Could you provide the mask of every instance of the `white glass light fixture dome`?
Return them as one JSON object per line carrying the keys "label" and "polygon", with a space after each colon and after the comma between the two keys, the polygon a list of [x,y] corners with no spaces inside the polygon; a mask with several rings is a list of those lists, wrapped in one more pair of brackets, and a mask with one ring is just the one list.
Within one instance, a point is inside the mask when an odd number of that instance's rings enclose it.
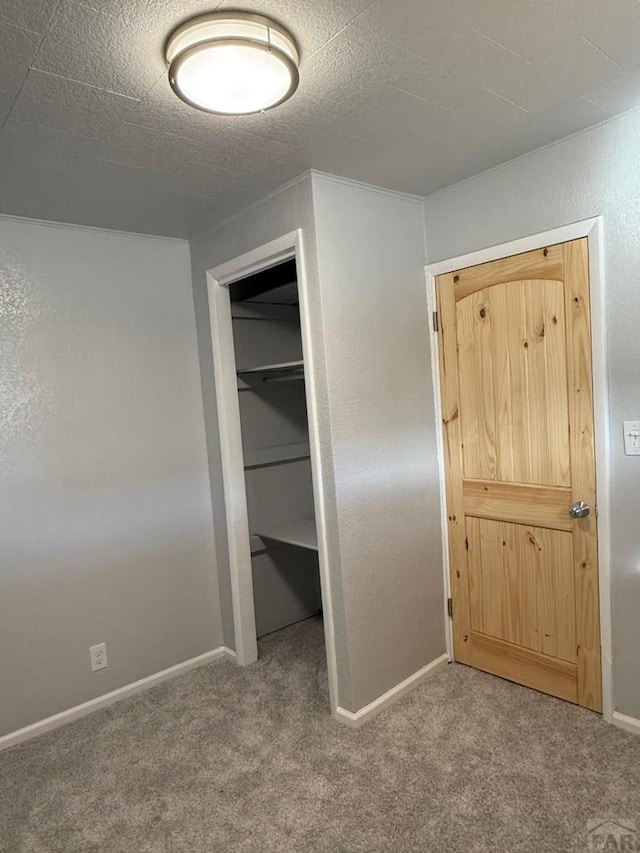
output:
{"label": "white glass light fixture dome", "polygon": [[170,84],[177,95],[188,104],[207,112],[226,115],[239,115],[257,113],[274,107],[284,102],[295,92],[299,81],[298,65],[299,57],[297,48],[292,36],[281,27],[264,16],[240,12],[219,12],[196,17],[177,28],[169,37],[166,48]]}

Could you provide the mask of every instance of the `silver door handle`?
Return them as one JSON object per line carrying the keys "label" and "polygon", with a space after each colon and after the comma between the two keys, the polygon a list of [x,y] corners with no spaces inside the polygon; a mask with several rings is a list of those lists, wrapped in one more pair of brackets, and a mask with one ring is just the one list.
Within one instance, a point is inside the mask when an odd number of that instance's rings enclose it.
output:
{"label": "silver door handle", "polygon": [[579,501],[572,504],[569,510],[569,515],[573,518],[584,518],[589,516],[590,512],[590,506],[584,501]]}

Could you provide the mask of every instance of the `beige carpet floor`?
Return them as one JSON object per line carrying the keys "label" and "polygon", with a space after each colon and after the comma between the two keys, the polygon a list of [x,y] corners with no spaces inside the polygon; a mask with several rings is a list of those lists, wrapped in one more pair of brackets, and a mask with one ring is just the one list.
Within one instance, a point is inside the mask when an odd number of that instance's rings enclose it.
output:
{"label": "beige carpet floor", "polygon": [[333,723],[329,714],[320,620],[310,620],[261,640],[261,661],[243,670],[225,661],[204,667],[68,726],[0,754],[0,849],[5,853],[261,853],[268,851],[368,851],[550,853],[596,849],[587,837],[588,821],[611,818],[640,822],[640,738],[607,726],[594,714],[462,666],[451,665],[358,732]]}

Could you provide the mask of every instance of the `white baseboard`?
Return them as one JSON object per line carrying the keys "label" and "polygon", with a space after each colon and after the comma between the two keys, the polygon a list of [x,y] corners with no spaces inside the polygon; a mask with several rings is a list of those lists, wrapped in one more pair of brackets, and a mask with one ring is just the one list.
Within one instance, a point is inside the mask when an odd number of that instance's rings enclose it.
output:
{"label": "white baseboard", "polygon": [[611,722],[616,726],[624,730],[637,735],[640,735],[640,719],[628,716],[614,710]]}
{"label": "white baseboard", "polygon": [[123,686],[105,694],[0,737],[0,751],[67,724],[126,698],[139,693],[193,669],[225,657],[235,660],[236,653],[224,645],[218,648]]}
{"label": "white baseboard", "polygon": [[385,693],[355,713],[339,707],[336,709],[335,716],[337,720],[350,727],[357,728],[374,717],[414,688],[420,683],[438,671],[449,663],[449,658],[448,654],[443,654]]}

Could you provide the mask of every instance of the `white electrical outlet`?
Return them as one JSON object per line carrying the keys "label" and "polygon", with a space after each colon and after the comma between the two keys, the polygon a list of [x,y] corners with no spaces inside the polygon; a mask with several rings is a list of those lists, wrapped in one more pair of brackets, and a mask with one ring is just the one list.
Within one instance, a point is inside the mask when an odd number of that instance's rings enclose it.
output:
{"label": "white electrical outlet", "polygon": [[640,421],[623,421],[624,441],[624,449],[625,455],[632,456],[640,456]]}
{"label": "white electrical outlet", "polygon": [[91,671],[97,671],[108,667],[108,663],[106,643],[105,642],[90,647]]}

